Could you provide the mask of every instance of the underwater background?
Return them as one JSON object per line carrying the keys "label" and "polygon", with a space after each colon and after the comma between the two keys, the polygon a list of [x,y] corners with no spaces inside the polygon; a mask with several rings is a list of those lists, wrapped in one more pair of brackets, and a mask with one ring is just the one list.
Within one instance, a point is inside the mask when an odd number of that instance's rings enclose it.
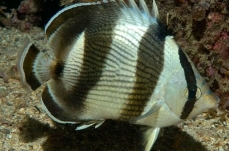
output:
{"label": "underwater background", "polygon": [[[18,53],[23,45],[22,41],[25,37],[29,37],[36,46],[41,50],[45,49],[46,39],[43,29],[44,25],[51,16],[60,9],[67,5],[78,2],[91,2],[94,0],[64,0],[60,1],[56,0],[1,0],[0,3],[0,151],[63,151],[137,151],[141,149],[141,127],[122,122],[106,121],[99,129],[90,128],[80,131],[75,131],[76,125],[66,125],[54,123],[44,112],[41,107],[40,98],[42,87],[36,91],[31,93],[23,89],[20,84],[20,78],[17,71],[16,62],[16,57]],[[219,110],[210,110],[198,116],[193,120],[189,120],[176,126],[168,127],[163,129],[152,150],[157,151],[228,151],[229,149],[229,37],[229,0],[156,0],[159,10],[161,20],[165,25],[168,13],[168,30],[175,38],[181,47],[189,56],[196,66],[200,73],[207,81],[212,91],[216,93],[220,98]],[[151,8],[152,0],[147,0],[148,7]]]}

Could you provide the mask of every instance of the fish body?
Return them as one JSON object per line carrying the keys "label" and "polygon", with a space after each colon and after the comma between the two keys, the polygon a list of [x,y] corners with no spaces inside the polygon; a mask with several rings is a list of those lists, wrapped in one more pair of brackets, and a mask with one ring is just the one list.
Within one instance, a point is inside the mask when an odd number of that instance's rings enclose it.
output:
{"label": "fish body", "polygon": [[144,134],[144,150],[149,151],[154,143],[161,127],[170,126],[181,122],[188,118],[192,118],[204,111],[211,108],[217,107],[219,100],[217,96],[211,92],[204,79],[198,72],[188,57],[177,44],[172,36],[166,34],[165,28],[160,24],[157,7],[154,1],[152,12],[149,11],[144,1],[140,0],[139,8],[133,0],[129,0],[127,5],[123,0],[115,0],[105,1],[99,2],[74,4],[65,8],[52,17],[45,27],[45,31],[48,38],[47,51],[41,51],[34,45],[27,40],[26,45],[19,55],[18,68],[21,74],[22,83],[30,90],[35,90],[42,85],[45,84],[41,99],[44,109],[53,120],[60,123],[83,123],[76,129],[79,130],[94,125],[98,127],[107,119],[126,121],[134,124],[143,125],[148,127]]}

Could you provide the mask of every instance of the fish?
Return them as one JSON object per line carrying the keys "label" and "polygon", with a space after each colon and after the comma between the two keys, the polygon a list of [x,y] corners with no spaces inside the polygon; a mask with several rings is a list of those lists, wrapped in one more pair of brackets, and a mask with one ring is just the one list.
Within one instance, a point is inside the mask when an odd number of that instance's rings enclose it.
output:
{"label": "fish", "polygon": [[161,128],[177,124],[193,118],[205,111],[212,108],[217,108],[220,99],[210,90],[205,80],[200,74],[188,56],[176,42],[172,35],[168,34],[165,26],[161,23],[157,6],[154,0],[151,12],[148,8],[144,0],[139,0],[139,5],[133,0],[103,0],[103,1],[84,3],[78,3],[65,7],[54,15],[45,26],[45,33],[47,37],[47,45],[45,50],[39,50],[27,37],[24,41],[24,45],[18,56],[17,67],[21,76],[21,82],[24,87],[31,91],[35,91],[39,87],[44,86],[41,98],[41,102],[44,109],[49,117],[56,122],[61,123],[79,124],[76,130],[81,130],[93,126],[97,128],[103,124],[107,119],[127,122],[146,127],[142,134],[143,151],[150,151],[157,138]]}

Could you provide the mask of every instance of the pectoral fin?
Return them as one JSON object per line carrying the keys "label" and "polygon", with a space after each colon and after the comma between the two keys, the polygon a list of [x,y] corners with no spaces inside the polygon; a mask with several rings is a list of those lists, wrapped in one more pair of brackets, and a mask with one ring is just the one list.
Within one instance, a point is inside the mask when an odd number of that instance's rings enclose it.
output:
{"label": "pectoral fin", "polygon": [[128,122],[135,124],[140,122],[141,120],[146,118],[152,114],[154,114],[157,110],[158,112],[158,109],[162,106],[163,102],[159,100],[160,101],[156,101],[152,106],[151,109],[144,114],[135,118],[132,119]]}

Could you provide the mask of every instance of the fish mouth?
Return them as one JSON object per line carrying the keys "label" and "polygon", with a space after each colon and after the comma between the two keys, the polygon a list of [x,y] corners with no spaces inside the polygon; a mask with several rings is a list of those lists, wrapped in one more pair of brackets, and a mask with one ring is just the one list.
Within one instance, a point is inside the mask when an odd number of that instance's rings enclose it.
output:
{"label": "fish mouth", "polygon": [[213,108],[217,108],[219,104],[220,100],[220,98],[215,94],[211,91],[208,92],[203,96],[205,100],[207,100],[209,105],[211,105],[208,107]]}
{"label": "fish mouth", "polygon": [[188,119],[195,117],[205,111],[211,109],[217,109],[220,101],[219,97],[212,92],[211,91],[207,91],[209,92],[203,94],[199,100],[197,100],[191,113],[189,114]]}

